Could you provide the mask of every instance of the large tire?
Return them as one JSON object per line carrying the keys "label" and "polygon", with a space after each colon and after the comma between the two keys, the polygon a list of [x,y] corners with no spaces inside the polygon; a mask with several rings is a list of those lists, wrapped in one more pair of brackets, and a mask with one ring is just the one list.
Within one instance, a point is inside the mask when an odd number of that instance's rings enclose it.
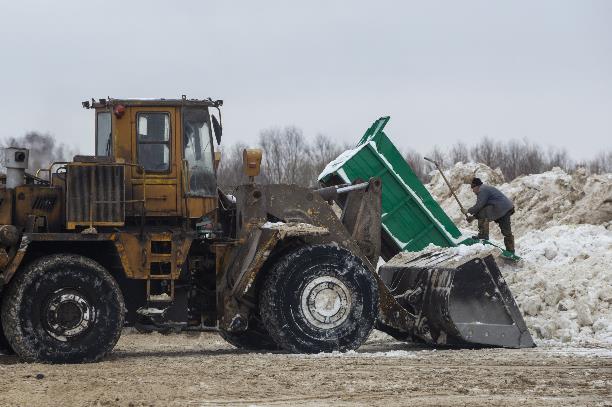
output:
{"label": "large tire", "polygon": [[368,338],[376,319],[378,310],[378,292],[376,279],[358,258],[345,249],[329,244],[302,247],[280,258],[269,271],[263,284],[259,300],[261,317],[266,328],[276,343],[286,350],[297,353],[310,353],[355,350]]}
{"label": "large tire", "polygon": [[1,322],[0,323],[0,354],[9,355],[15,354],[11,347],[4,333]]}
{"label": "large tire", "polygon": [[27,361],[37,361],[49,363],[77,363],[97,361],[111,351],[120,337],[125,315],[125,307],[121,290],[113,277],[97,262],[82,256],[70,254],[59,254],[40,258],[31,263],[16,276],[5,293],[2,304],[2,324],[8,341],[18,356]]}
{"label": "large tire", "polygon": [[235,347],[239,349],[252,350],[278,350],[280,349],[266,330],[259,319],[253,317],[250,319],[248,329],[242,332],[232,332],[221,329],[218,331],[222,338]]}

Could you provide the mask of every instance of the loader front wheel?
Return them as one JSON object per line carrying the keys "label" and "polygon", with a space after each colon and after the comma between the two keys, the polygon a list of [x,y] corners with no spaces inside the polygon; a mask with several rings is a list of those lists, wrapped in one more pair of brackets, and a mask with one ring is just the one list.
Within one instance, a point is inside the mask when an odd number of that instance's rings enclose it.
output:
{"label": "loader front wheel", "polygon": [[125,314],[125,305],[119,286],[111,275],[100,264],[83,256],[68,254],[59,254],[40,258],[31,263],[15,277],[4,296],[2,304],[2,322],[7,339],[18,356],[27,361],[37,361],[49,363],[77,363],[97,361],[112,350],[119,338],[123,325]]}
{"label": "loader front wheel", "polygon": [[371,331],[377,316],[378,304],[378,295],[376,279],[360,260],[347,250],[334,245],[314,245],[300,248],[284,256],[270,269],[262,288],[259,301],[262,319],[268,331],[276,343],[286,350],[297,353],[310,353],[353,350],[358,348],[367,338]]}

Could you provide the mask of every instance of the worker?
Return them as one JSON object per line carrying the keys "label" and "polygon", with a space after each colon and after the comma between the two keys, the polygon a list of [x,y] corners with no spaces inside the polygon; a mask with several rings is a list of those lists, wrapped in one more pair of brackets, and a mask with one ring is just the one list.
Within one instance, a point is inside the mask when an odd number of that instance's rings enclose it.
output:
{"label": "worker", "polygon": [[470,224],[474,219],[478,219],[478,228],[479,232],[477,236],[473,236],[474,239],[489,239],[489,222],[493,221],[497,223],[504,238],[504,243],[507,251],[515,253],[514,239],[511,228],[511,215],[514,214],[514,205],[511,200],[495,187],[488,185],[484,185],[480,178],[473,178],[471,182],[471,189],[477,197],[476,204],[463,213]]}

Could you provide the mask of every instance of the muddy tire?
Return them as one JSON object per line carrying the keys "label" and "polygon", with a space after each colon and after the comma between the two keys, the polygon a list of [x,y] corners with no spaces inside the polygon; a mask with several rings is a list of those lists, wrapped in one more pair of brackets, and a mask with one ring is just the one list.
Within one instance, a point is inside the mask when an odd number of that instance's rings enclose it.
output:
{"label": "muddy tire", "polygon": [[9,355],[15,354],[11,347],[4,333],[1,322],[0,324],[0,354]]}
{"label": "muddy tire", "polygon": [[249,322],[249,328],[243,332],[229,332],[219,328],[219,333],[223,339],[238,349],[253,350],[278,350],[280,349],[258,319],[252,318]]}
{"label": "muddy tire", "polygon": [[2,304],[2,323],[7,340],[18,356],[27,361],[37,361],[49,363],[77,363],[97,361],[112,350],[119,338],[124,323],[125,311],[124,301],[119,287],[114,278],[100,264],[83,256],[68,254],[59,254],[40,258],[31,263],[16,276],[5,293]]}
{"label": "muddy tire", "polygon": [[360,260],[345,249],[332,245],[317,245],[300,248],[284,256],[269,270],[260,293],[259,303],[263,323],[273,339],[284,349],[296,353],[310,353],[353,350],[358,348],[369,336],[377,316],[378,306],[378,293],[376,279]]}

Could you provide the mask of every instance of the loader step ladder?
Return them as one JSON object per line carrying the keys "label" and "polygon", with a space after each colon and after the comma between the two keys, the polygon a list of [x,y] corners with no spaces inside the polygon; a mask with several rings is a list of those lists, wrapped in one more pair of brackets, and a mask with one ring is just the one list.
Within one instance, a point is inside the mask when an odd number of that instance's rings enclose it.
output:
{"label": "loader step ladder", "polygon": [[175,249],[171,233],[157,233],[151,235],[150,245],[149,249],[148,264],[149,274],[146,286],[147,302],[171,302],[174,300],[175,284],[175,279],[177,273],[174,253]]}

